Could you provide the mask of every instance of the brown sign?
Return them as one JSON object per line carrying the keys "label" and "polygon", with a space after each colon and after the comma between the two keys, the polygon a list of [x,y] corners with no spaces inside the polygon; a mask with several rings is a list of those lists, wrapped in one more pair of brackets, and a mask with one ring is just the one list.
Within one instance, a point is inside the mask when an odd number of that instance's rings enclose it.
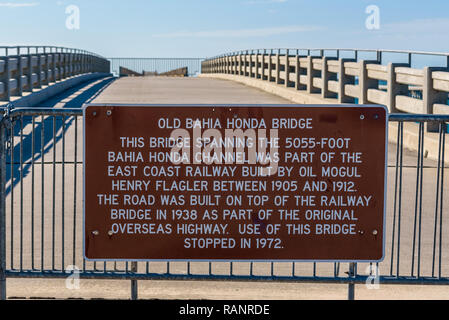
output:
{"label": "brown sign", "polygon": [[379,261],[383,259],[384,247],[387,117],[387,109],[377,106],[168,106],[115,106],[91,105],[85,108],[85,218],[85,256],[93,260],[200,260]]}

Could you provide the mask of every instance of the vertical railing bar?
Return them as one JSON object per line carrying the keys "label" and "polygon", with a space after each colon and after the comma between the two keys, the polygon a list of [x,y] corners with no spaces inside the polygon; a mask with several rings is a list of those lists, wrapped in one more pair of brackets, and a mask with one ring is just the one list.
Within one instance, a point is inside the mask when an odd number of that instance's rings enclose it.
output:
{"label": "vertical railing bar", "polygon": [[[7,270],[6,259],[7,254],[6,251],[6,148],[6,136],[7,132],[4,126],[4,122],[2,120],[0,123],[0,300],[6,300],[7,296],[6,285],[6,268]],[[11,174],[11,184],[13,182]]]}
{"label": "vertical railing bar", "polygon": [[77,159],[78,155],[78,116],[74,116],[75,126],[75,131],[74,136],[75,134],[74,151],[74,196],[73,217],[73,260],[73,265],[76,265],[76,223],[77,213],[76,215],[77,207],[76,203],[77,201],[77,169],[78,163]]}
{"label": "vertical railing bar", "polygon": [[317,265],[314,261],[313,266],[313,277],[316,277],[316,267]]}
{"label": "vertical railing bar", "polygon": [[35,175],[35,164],[34,166],[35,158],[35,116],[32,116],[32,132],[31,145],[32,151],[31,149],[32,173],[31,195],[31,267],[33,271],[35,270],[34,263],[34,209],[34,197]]}
{"label": "vertical railing bar", "polygon": [[418,148],[417,165],[416,191],[415,192],[415,211],[413,229],[412,251],[411,272],[411,277],[413,277],[414,273],[415,258],[416,240],[417,227],[418,215],[418,201],[420,174],[420,166],[421,156],[420,158],[422,144],[421,137],[421,132],[423,124],[421,121],[419,124]]}
{"label": "vertical railing bar", "polygon": [[445,165],[445,151],[446,129],[446,123],[442,122],[441,124],[442,138],[442,159],[441,164],[442,162],[441,169],[441,184],[440,193],[441,191],[440,200],[440,219],[439,242],[439,278],[441,278],[442,272],[442,241],[443,233],[442,235],[443,217],[443,208],[444,204],[443,200],[444,194],[444,181],[445,173],[444,175]]}
{"label": "vertical railing bar", "polygon": [[392,231],[392,242],[391,253],[390,272],[390,276],[394,275],[393,274],[394,262],[394,248],[396,224],[397,208],[397,197],[398,191],[399,169],[400,140],[401,132],[401,123],[398,123],[397,147],[396,154],[395,176],[395,183],[394,204],[393,220]]}
{"label": "vertical railing bar", "polygon": [[62,174],[61,185],[62,183],[61,198],[62,196],[61,203],[61,240],[62,251],[61,258],[61,270],[64,271],[65,269],[65,140],[66,118],[64,114],[62,117],[62,166],[61,164],[62,170]]}
{"label": "vertical railing bar", "polygon": [[54,272],[55,268],[55,214],[55,203],[56,201],[55,196],[56,174],[56,117],[55,115],[51,118],[53,118],[53,168],[53,175],[52,196],[52,269]]}
{"label": "vertical railing bar", "polygon": [[44,252],[45,222],[45,217],[44,208],[45,210],[44,196],[45,192],[44,191],[44,179],[45,157],[45,122],[44,115],[42,115],[41,118],[41,162],[42,160],[41,167],[41,271],[45,270],[44,269]]}
{"label": "vertical railing bar", "polygon": [[23,271],[23,216],[24,212],[23,207],[23,115],[21,115],[20,118],[20,154],[19,158],[20,164],[20,271]]}
{"label": "vertical railing bar", "polygon": [[403,127],[404,123],[402,121],[401,123],[401,139],[400,160],[400,165],[399,186],[399,195],[398,216],[398,238],[397,259],[397,275],[399,278],[400,272],[400,246],[401,224],[402,202],[402,189],[403,167]]}
{"label": "vertical railing bar", "polygon": [[15,137],[14,132],[15,126],[15,122],[13,118],[11,122],[10,137],[10,158],[11,162],[10,167],[11,174],[10,183],[10,190],[11,195],[10,198],[11,199],[10,206],[10,232],[11,254],[10,258],[11,264],[11,270],[15,270],[14,267],[14,179],[14,169],[15,169],[14,165]]}
{"label": "vertical railing bar", "polygon": [[439,200],[440,190],[439,192],[440,184],[440,174],[441,166],[442,144],[442,137],[443,131],[441,126],[440,124],[439,131],[439,147],[438,160],[437,171],[436,196],[435,205],[434,226],[434,239],[433,243],[432,262],[432,277],[436,276],[435,275],[435,267],[436,249],[438,218]]}
{"label": "vertical railing bar", "polygon": [[419,225],[418,242],[418,278],[420,277],[421,273],[421,260],[422,228],[422,210],[423,188],[423,179],[424,157],[424,146],[425,148],[424,142],[425,144],[424,135],[424,123],[422,123],[421,138],[422,145],[421,150],[420,158],[421,158],[420,176],[420,180],[419,209],[419,222],[418,227]]}

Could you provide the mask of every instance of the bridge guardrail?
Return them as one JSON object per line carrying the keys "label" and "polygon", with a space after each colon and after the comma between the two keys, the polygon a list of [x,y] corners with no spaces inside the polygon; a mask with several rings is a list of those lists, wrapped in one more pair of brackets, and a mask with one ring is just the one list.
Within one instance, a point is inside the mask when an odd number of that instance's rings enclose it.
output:
{"label": "bridge guardrail", "polygon": [[[415,51],[343,49],[259,49],[234,52],[206,59],[202,64],[202,73],[235,75],[258,79],[310,94],[314,94],[324,99],[334,99],[336,103],[380,104],[388,107],[391,113],[402,112],[416,114],[449,114],[448,98],[449,88],[449,53],[438,53]],[[416,56],[430,56],[443,59],[444,67],[435,67],[427,66],[422,69],[412,68],[412,63]],[[403,57],[402,61],[382,64],[387,54],[395,54]],[[361,59],[362,54],[373,56]],[[342,57],[345,52],[347,57]]]}
{"label": "bridge guardrail", "polygon": [[110,62],[106,59],[96,54],[83,50],[60,47],[48,46],[0,46],[0,101],[4,101],[9,102],[13,96],[21,97],[26,92],[33,92],[33,89],[39,89],[43,86],[78,75],[90,73],[109,73],[110,67]]}

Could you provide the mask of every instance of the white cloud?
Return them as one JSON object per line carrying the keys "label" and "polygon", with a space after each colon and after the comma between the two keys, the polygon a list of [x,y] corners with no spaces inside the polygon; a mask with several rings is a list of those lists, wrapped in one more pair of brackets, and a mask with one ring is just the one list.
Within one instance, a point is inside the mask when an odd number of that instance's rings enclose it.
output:
{"label": "white cloud", "polygon": [[312,26],[301,26],[298,25],[294,26],[286,26],[282,27],[262,28],[251,29],[229,30],[202,31],[194,32],[180,32],[161,34],[154,34],[153,37],[160,38],[184,38],[188,37],[201,38],[233,38],[256,37],[263,37],[282,34],[303,32],[312,31],[322,30],[322,27]]}
{"label": "white cloud", "polygon": [[40,4],[35,2],[33,3],[14,3],[10,2],[2,3],[0,1],[0,7],[16,8],[21,7],[32,7],[37,6]]}
{"label": "white cloud", "polygon": [[431,19],[419,19],[407,21],[386,24],[381,26],[380,32],[392,33],[415,34],[430,34],[428,33],[437,34],[447,34],[447,30],[449,29],[449,18],[433,18]]}

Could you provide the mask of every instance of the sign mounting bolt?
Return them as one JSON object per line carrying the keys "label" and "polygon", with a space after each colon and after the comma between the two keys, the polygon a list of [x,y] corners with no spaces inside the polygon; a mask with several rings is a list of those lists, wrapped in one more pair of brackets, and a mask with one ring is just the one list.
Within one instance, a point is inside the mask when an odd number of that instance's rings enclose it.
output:
{"label": "sign mounting bolt", "polygon": [[99,235],[99,231],[97,230],[96,230],[91,233],[95,236],[98,236]]}
{"label": "sign mounting bolt", "polygon": [[112,111],[110,110],[107,111],[107,116],[111,116],[112,115]]}
{"label": "sign mounting bolt", "polygon": [[361,120],[364,120],[365,118],[364,114],[363,116],[362,114],[360,117]]}
{"label": "sign mounting bolt", "polygon": [[374,230],[373,233],[374,236],[377,236],[378,235],[378,231],[376,230]]}

